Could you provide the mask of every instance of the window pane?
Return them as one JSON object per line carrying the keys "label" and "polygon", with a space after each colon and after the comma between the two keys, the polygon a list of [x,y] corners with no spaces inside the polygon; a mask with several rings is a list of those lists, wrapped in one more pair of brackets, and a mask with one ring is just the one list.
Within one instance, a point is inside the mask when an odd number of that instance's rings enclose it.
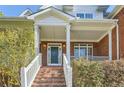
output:
{"label": "window pane", "polygon": [[84,14],[82,13],[77,13],[77,17],[82,18],[84,18]]}
{"label": "window pane", "polygon": [[80,57],[86,57],[86,48],[81,47],[80,50]]}
{"label": "window pane", "polygon": [[92,54],[92,48],[88,48],[88,55],[91,56]]}
{"label": "window pane", "polygon": [[79,58],[79,49],[80,48],[76,47],[74,49],[74,56],[75,58]]}
{"label": "window pane", "polygon": [[93,18],[93,14],[87,13],[85,14],[85,18],[93,19],[91,18]]}

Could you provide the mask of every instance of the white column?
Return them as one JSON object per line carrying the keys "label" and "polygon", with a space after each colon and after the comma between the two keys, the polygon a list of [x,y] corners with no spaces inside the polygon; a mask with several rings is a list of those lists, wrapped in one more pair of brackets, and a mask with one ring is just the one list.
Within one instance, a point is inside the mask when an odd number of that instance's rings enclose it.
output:
{"label": "white column", "polygon": [[35,55],[38,55],[39,53],[39,41],[40,43],[39,34],[39,29],[38,25],[34,25],[34,29],[35,37]]}
{"label": "white column", "polygon": [[116,44],[117,50],[117,60],[119,60],[119,30],[117,22],[116,25],[116,42],[117,46]]}
{"label": "white column", "polygon": [[108,35],[109,43],[109,59],[111,62],[112,58],[112,31],[109,31]]}
{"label": "white column", "polygon": [[70,66],[70,25],[68,25],[70,24],[66,25],[66,55]]}
{"label": "white column", "polygon": [[25,67],[22,67],[21,70],[21,87],[27,87],[27,80],[26,71]]}

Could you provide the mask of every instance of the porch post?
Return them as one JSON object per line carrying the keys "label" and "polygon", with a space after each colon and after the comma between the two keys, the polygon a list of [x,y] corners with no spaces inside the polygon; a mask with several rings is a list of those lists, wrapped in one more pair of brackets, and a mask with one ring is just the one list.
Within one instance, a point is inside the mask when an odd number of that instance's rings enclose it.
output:
{"label": "porch post", "polygon": [[38,55],[39,53],[39,40],[40,42],[39,38],[40,40],[39,35],[40,35],[39,32],[39,26],[35,24],[34,27],[35,39],[35,55]]}
{"label": "porch post", "polygon": [[112,61],[112,31],[109,31],[108,35],[109,41],[109,61]]}
{"label": "porch post", "polygon": [[70,66],[70,24],[66,25],[66,55]]}
{"label": "porch post", "polygon": [[116,21],[116,42],[117,46],[116,44],[117,50],[117,60],[119,60],[119,32],[118,23]]}

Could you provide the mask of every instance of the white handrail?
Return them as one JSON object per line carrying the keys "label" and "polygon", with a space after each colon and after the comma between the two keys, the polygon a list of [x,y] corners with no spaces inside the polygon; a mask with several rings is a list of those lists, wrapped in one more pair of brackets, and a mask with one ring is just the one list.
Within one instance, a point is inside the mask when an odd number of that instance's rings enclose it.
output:
{"label": "white handrail", "polygon": [[63,54],[63,66],[65,78],[67,88],[68,87],[72,87],[72,67],[67,63],[69,63],[65,54]]}
{"label": "white handrail", "polygon": [[21,86],[24,87],[31,86],[32,83],[35,78],[35,77],[41,66],[42,61],[41,57],[42,59],[41,55],[42,57],[42,54],[38,54],[30,64],[26,67],[22,67],[21,70]]}

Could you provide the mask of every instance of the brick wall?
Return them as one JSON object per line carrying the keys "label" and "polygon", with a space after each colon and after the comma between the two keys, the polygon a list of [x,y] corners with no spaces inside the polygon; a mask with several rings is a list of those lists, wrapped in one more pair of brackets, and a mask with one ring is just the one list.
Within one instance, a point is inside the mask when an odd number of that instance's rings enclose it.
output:
{"label": "brick wall", "polygon": [[114,18],[114,19],[118,19],[120,21],[118,22],[119,28],[119,35],[120,45],[119,43],[120,49],[119,47],[120,51],[120,57],[124,57],[124,8],[122,9],[121,10]]}

